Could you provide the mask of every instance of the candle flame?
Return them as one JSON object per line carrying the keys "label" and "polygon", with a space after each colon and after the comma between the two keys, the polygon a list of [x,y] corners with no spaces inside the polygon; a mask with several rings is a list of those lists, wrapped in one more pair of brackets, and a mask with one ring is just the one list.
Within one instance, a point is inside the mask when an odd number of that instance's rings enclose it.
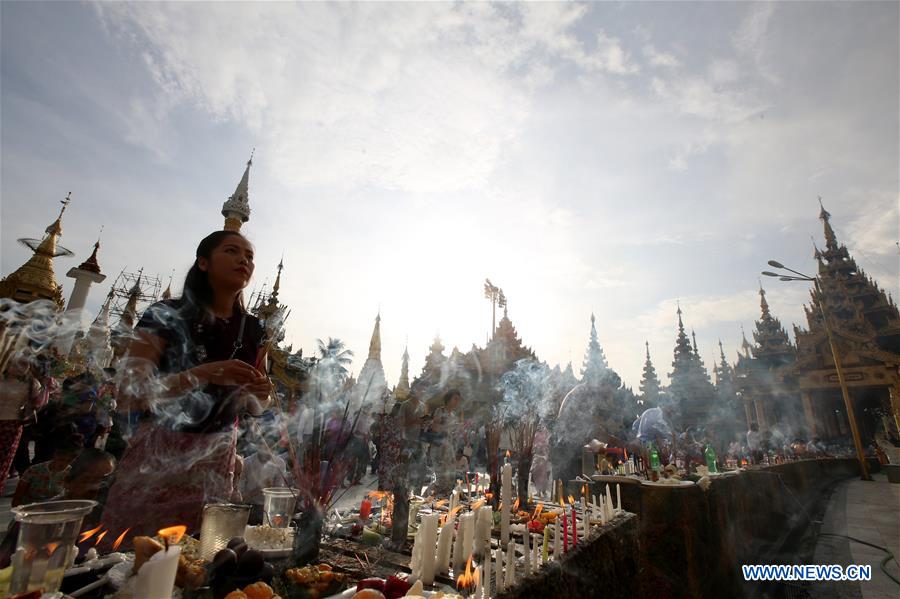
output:
{"label": "candle flame", "polygon": [[177,544],[186,533],[187,527],[182,525],[177,525],[158,530],[157,535],[162,538],[167,539],[170,544]]}
{"label": "candle flame", "polygon": [[574,497],[571,495],[569,495],[568,498],[569,503],[574,505],[575,501]]}
{"label": "candle flame", "polygon": [[461,511],[462,507],[461,505],[457,505],[449,512],[448,517],[452,517],[456,515],[459,511]]}
{"label": "candle flame", "polygon": [[378,499],[380,500],[385,498],[388,494],[388,493],[384,491],[380,491],[374,490],[369,492],[367,496],[372,499]]}
{"label": "candle flame", "polygon": [[117,550],[123,541],[126,535],[131,529],[131,527],[129,527],[118,536],[112,547],[113,551]]}
{"label": "candle flame", "polygon": [[511,453],[508,449],[506,453],[506,457],[508,460],[511,456]]}
{"label": "candle flame", "polygon": [[542,512],[543,510],[543,504],[538,504],[535,509],[531,519],[536,520]]}
{"label": "candle flame", "polygon": [[96,539],[94,545],[98,547],[99,544],[109,531],[105,530],[99,534]]}
{"label": "candle flame", "polygon": [[489,502],[493,497],[493,493],[489,492],[487,492],[485,493],[485,497]]}
{"label": "candle flame", "polygon": [[624,458],[627,462],[628,458],[627,448],[624,448]]}
{"label": "candle flame", "polygon": [[49,542],[51,543],[47,543],[45,547],[47,551],[48,556],[52,556],[56,549],[59,547],[60,543],[54,542]]}
{"label": "candle flame", "polygon": [[471,509],[473,511],[475,511],[482,507],[485,503],[485,499],[481,499],[472,504]]}
{"label": "candle flame", "polygon": [[470,589],[474,586],[475,578],[472,572],[472,554],[468,558],[464,572],[457,577],[457,590],[466,590]]}
{"label": "candle flame", "polygon": [[442,500],[439,500],[434,503],[434,507],[441,507],[448,503],[448,500],[444,499],[440,499]]}
{"label": "candle flame", "polygon": [[513,510],[512,508],[513,513],[519,512],[518,511],[520,504],[518,497],[513,505]]}
{"label": "candle flame", "polygon": [[79,543],[82,543],[91,537],[102,529],[102,525],[95,528],[81,533],[81,537],[79,539]]}

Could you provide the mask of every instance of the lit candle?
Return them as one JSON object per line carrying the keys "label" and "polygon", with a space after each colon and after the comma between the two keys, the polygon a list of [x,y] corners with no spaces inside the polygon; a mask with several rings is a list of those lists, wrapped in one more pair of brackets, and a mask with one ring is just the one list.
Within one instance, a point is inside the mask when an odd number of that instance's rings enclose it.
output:
{"label": "lit candle", "polygon": [[543,534],[542,557],[542,564],[546,564],[548,560],[549,554],[549,527],[545,526]]}
{"label": "lit candle", "polygon": [[565,507],[561,516],[562,522],[563,548],[563,552],[566,553],[568,552],[569,539],[568,528],[568,513]]}
{"label": "lit candle", "polygon": [[501,480],[501,543],[504,545],[509,542],[509,537],[510,513],[512,505],[512,484],[511,480],[512,474],[512,468],[511,464],[507,463],[502,467]]}
{"label": "lit candle", "polygon": [[476,515],[473,511],[463,516],[460,521],[460,525],[463,535],[462,544],[465,557],[471,556],[475,530],[475,521]]}
{"label": "lit candle", "polygon": [[609,484],[607,484],[606,487],[606,498],[609,505],[610,515],[610,519],[612,518],[613,514],[613,506],[611,490]]}
{"label": "lit candle", "polygon": [[432,513],[422,517],[420,528],[422,531],[422,546],[421,550],[422,576],[421,580],[424,585],[430,585],[434,582],[436,556],[435,551],[435,546],[437,539],[438,513]]}
{"label": "lit candle", "polygon": [[505,581],[505,587],[510,588],[515,585],[515,567],[516,563],[515,552],[516,544],[513,539],[507,546],[507,555],[505,560],[507,565]]}
{"label": "lit candle", "polygon": [[470,521],[473,516],[472,512],[462,515],[459,520],[459,524],[453,549],[453,570],[458,573],[461,569],[469,553],[471,546],[471,536],[466,544],[465,536],[466,522]]}
{"label": "lit candle", "polygon": [[592,519],[596,520],[600,519],[599,513],[599,509],[597,503],[597,495],[592,495],[591,515]]}
{"label": "lit candle", "polygon": [[458,504],[458,496],[459,494],[458,489],[454,489],[451,494],[450,498],[449,509],[450,513],[452,513]]}
{"label": "lit candle", "polygon": [[482,566],[480,565],[475,568],[475,572],[476,586],[474,596],[476,598],[483,598],[484,590],[482,578]]}
{"label": "lit candle", "polygon": [[133,596],[151,599],[167,599],[171,597],[174,587],[181,549],[179,545],[172,545],[158,552],[142,565],[136,576]]}
{"label": "lit candle", "polygon": [[436,561],[436,572],[443,574],[448,573],[451,548],[454,536],[455,520],[455,514],[448,516],[444,524],[441,528],[438,539],[438,543]]}

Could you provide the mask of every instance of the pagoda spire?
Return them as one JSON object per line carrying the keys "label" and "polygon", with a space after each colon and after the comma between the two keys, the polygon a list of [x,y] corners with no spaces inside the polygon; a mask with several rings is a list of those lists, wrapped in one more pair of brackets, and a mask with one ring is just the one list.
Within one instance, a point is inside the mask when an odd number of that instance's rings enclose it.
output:
{"label": "pagoda spire", "polygon": [[661,385],[654,366],[651,359],[649,349],[649,342],[645,340],[646,356],[642,379],[639,388],[641,392],[643,401],[648,404],[655,406],[658,402],[661,389]]}
{"label": "pagoda spire", "polygon": [[41,299],[51,300],[62,310],[63,304],[61,285],[56,281],[53,265],[53,258],[73,255],[72,252],[57,243],[62,233],[61,219],[71,200],[70,191],[62,202],[62,207],[58,216],[45,230],[45,235],[42,240],[28,238],[18,239],[21,243],[33,251],[32,257],[18,269],[0,281],[0,297],[8,298],[25,303]]}
{"label": "pagoda spire", "polygon": [[280,279],[283,268],[283,254],[277,267],[277,274],[275,282],[273,285],[272,291],[269,297],[269,303],[277,303],[278,299],[278,295],[280,288]]}
{"label": "pagoda spire", "polygon": [[234,192],[223,205],[221,213],[225,218],[224,230],[239,232],[242,224],[248,222],[251,211],[249,205],[249,171],[253,161],[254,148],[248,161],[242,176]]}
{"label": "pagoda spire", "polygon": [[838,245],[835,233],[830,223],[830,214],[824,207],[821,196],[819,196],[820,210],[820,214],[819,218],[823,221],[824,227],[824,232],[826,240],[826,246],[829,251],[838,251]]}
{"label": "pagoda spire", "polygon": [[128,299],[120,319],[119,326],[120,329],[133,329],[137,316],[137,306],[141,293],[140,285],[142,276],[142,269],[140,269],[135,283],[129,292]]}
{"label": "pagoda spire", "polygon": [[741,347],[743,351],[746,358],[751,358],[751,345],[748,340],[743,325],[741,325],[742,337],[742,342]]}
{"label": "pagoda spire", "polygon": [[100,268],[97,257],[100,246],[100,239],[99,236],[93,247],[93,251],[89,257],[77,267],[71,268],[67,273],[67,277],[75,279],[75,283],[67,305],[67,310],[79,310],[85,307],[90,288],[93,283],[102,283],[105,279],[107,275],[102,274]]}
{"label": "pagoda spire", "polygon": [[171,286],[174,275],[174,268],[171,274],[166,288],[163,292],[161,296],[163,300],[167,300],[171,299],[172,295]]}
{"label": "pagoda spire", "polygon": [[585,382],[597,382],[609,369],[608,363],[598,340],[594,314],[592,312],[591,317],[591,325],[589,343],[585,356],[584,362],[581,374],[582,378]]}
{"label": "pagoda spire", "polygon": [[410,388],[409,373],[409,359],[408,346],[406,346],[402,357],[400,379],[399,379],[396,391],[403,395],[405,397],[408,393]]}
{"label": "pagoda spire", "polygon": [[695,331],[692,328],[692,334],[691,332],[692,340],[692,348],[694,357],[698,359],[699,361],[699,353],[698,348]]}
{"label": "pagoda spire", "polygon": [[368,358],[370,360],[375,360],[380,362],[381,356],[381,347],[380,324],[380,310],[376,317],[373,331],[370,343]]}
{"label": "pagoda spire", "polygon": [[766,299],[766,293],[764,289],[760,283],[760,289],[759,289],[761,312],[763,320],[768,320],[772,318],[770,313],[770,309],[768,303]]}

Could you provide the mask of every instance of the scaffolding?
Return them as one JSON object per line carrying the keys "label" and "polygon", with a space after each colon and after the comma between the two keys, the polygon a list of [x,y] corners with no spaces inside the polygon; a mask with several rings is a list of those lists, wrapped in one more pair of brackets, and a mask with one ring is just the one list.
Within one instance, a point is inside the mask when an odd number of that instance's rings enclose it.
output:
{"label": "scaffolding", "polygon": [[118,322],[126,310],[127,305],[133,289],[137,288],[137,299],[136,314],[138,318],[148,306],[159,300],[161,292],[161,279],[157,276],[144,274],[143,269],[136,272],[121,271],[112,286],[110,292],[111,299],[110,304],[110,322]]}

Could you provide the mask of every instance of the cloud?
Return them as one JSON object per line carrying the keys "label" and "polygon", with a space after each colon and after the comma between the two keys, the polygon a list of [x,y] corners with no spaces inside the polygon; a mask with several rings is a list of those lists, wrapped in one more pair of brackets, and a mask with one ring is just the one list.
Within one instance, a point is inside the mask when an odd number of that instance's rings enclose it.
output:
{"label": "cloud", "polygon": [[748,4],[749,9],[740,26],[732,38],[732,43],[737,53],[751,61],[759,73],[768,81],[773,83],[780,80],[768,60],[769,45],[768,40],[770,24],[775,11],[775,2],[762,2]]}
{"label": "cloud", "polygon": [[681,66],[681,61],[678,60],[674,54],[668,52],[658,51],[652,44],[648,44],[643,47],[643,53],[644,55],[652,66],[673,68]]}

